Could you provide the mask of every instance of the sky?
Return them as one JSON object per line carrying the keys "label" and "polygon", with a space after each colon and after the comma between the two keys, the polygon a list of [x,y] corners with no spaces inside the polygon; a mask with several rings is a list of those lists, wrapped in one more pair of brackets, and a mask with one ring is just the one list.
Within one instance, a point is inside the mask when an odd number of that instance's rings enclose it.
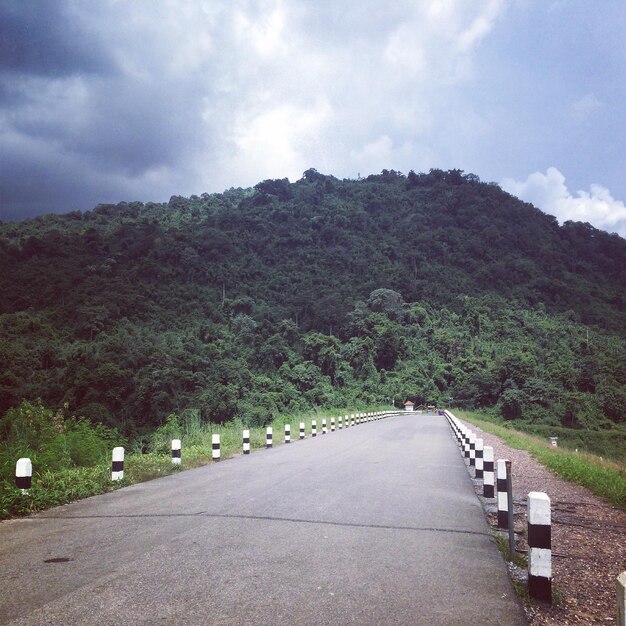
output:
{"label": "sky", "polygon": [[170,196],[220,192],[232,187],[249,187],[266,178],[298,180],[309,167],[340,178],[355,178],[390,168],[404,173],[456,168],[480,176],[563,221],[578,220],[626,236],[626,1],[611,0],[331,0],[0,0],[0,220],[7,221],[48,213],[91,209],[99,203],[167,201]]}

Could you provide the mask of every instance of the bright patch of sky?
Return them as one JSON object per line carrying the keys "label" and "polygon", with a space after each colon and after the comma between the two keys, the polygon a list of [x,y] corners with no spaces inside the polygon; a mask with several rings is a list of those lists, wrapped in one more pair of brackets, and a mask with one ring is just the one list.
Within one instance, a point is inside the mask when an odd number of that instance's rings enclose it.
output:
{"label": "bright patch of sky", "polygon": [[337,2],[297,0],[154,0],[37,3],[0,0],[0,220],[15,219],[52,211],[87,210],[101,202],[167,200],[173,194],[190,195],[252,185],[266,178],[298,179],[308,167],[347,179],[392,168],[403,172],[459,168],[495,183],[562,220],[586,220],[597,227],[626,235],[624,166],[626,81],[626,3],[606,1],[599,6],[586,0],[399,0],[390,4],[371,0]]}

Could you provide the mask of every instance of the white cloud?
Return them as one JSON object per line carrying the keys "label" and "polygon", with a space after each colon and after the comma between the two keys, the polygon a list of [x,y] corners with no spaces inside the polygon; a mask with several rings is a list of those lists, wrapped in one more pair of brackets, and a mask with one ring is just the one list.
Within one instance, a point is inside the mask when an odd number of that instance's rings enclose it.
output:
{"label": "white cloud", "polygon": [[546,213],[556,216],[561,223],[569,220],[587,222],[599,229],[617,233],[626,238],[626,207],[622,201],[615,199],[607,188],[598,184],[590,184],[590,191],[579,190],[573,195],[567,188],[564,175],[555,167],[549,167],[545,173],[535,172],[529,175],[525,181],[518,181],[509,178],[502,180],[502,187],[510,193],[536,206]]}
{"label": "white cloud", "polygon": [[604,107],[604,103],[597,98],[592,92],[584,96],[572,104],[571,111],[573,117],[575,121],[580,123],[585,121]]}

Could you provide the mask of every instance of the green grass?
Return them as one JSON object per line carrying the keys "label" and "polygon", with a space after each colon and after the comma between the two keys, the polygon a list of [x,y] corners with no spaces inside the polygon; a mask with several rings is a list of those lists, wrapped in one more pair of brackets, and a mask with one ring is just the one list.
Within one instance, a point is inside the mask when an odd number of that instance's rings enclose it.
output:
{"label": "green grass", "polygon": [[[76,467],[39,471],[34,463],[32,487],[26,497],[16,488],[12,478],[0,480],[0,519],[24,515],[94,495],[109,492],[124,486],[160,477],[183,470],[212,463],[212,434],[220,434],[221,446],[221,459],[227,459],[242,452],[242,433],[245,428],[250,430],[251,451],[266,447],[266,427],[248,427],[238,420],[222,425],[200,422],[191,414],[183,417],[172,417],[149,438],[149,453],[142,453],[129,446],[126,451],[124,469],[124,481],[111,482],[110,456],[92,467]],[[330,418],[358,412],[350,409],[323,410],[279,416],[269,424],[273,429],[273,446],[284,444],[284,425],[291,424],[291,441],[299,440],[299,422],[305,422],[307,439],[311,436],[311,420],[316,419],[318,436],[322,433],[322,419],[327,417],[327,426],[330,433]],[[171,462],[171,441],[174,437],[182,440],[181,466],[174,466]],[[360,412],[369,412],[389,410],[385,407],[372,407]]]}
{"label": "green grass", "polygon": [[457,411],[456,416],[479,427],[486,432],[496,435],[513,448],[527,450],[536,460],[559,476],[571,482],[582,486],[616,506],[626,509],[626,467],[621,463],[609,461],[598,456],[550,446],[546,439],[526,434],[490,420],[482,413],[467,411]]}

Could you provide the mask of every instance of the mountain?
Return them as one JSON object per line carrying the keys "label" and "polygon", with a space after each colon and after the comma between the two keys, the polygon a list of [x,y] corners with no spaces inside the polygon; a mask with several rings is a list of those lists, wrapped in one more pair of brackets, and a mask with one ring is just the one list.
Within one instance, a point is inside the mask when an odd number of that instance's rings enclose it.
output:
{"label": "mountain", "polygon": [[626,397],[626,240],[577,222],[564,224],[471,174],[456,170],[404,175],[392,170],[358,180],[339,180],[310,169],[297,182],[266,180],[253,187],[187,198],[174,195],[167,204],[132,202],[0,225],[0,413],[26,398],[56,407],[66,404],[80,414],[136,434],[155,426],[171,412],[196,411],[205,419],[222,421],[236,417],[260,424],[273,412],[324,405],[412,400],[446,402],[468,406],[495,406],[504,417],[597,429],[622,421]]}

